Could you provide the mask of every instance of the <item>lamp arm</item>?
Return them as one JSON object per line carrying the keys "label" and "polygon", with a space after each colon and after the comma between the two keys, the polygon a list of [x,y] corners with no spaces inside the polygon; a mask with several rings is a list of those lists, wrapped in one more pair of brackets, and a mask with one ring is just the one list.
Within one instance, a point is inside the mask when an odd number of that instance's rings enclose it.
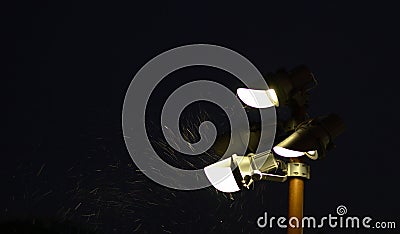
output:
{"label": "lamp arm", "polygon": [[279,175],[267,173],[262,173],[256,174],[256,173],[251,177],[256,181],[263,180],[268,181],[281,182],[285,182],[287,179],[287,175]]}
{"label": "lamp arm", "polygon": [[286,181],[288,177],[302,177],[308,179],[310,179],[310,166],[304,163],[294,162],[285,163],[284,161],[280,160],[276,160],[278,165],[277,169],[281,169],[284,174],[284,175],[275,174],[269,173],[264,173],[258,170],[254,170],[251,177],[252,180],[257,181],[263,180],[267,181],[284,182]]}

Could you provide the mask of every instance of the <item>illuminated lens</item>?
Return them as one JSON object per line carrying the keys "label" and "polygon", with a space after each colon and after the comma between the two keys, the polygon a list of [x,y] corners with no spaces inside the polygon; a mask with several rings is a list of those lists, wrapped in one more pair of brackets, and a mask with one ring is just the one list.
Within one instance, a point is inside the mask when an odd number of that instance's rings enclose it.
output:
{"label": "illuminated lens", "polygon": [[205,173],[208,179],[215,188],[220,191],[229,193],[239,191],[240,189],[236,181],[231,168],[231,158],[228,158],[210,165],[204,168]]}
{"label": "illuminated lens", "polygon": [[257,90],[242,88],[238,88],[237,91],[238,96],[243,102],[249,106],[256,108],[267,108],[272,107],[278,104],[278,100],[275,91],[271,89],[269,90]]}
{"label": "illuminated lens", "polygon": [[276,153],[281,156],[286,157],[299,157],[304,155],[304,152],[296,151],[284,148],[279,146],[275,146],[273,149],[275,153]]}

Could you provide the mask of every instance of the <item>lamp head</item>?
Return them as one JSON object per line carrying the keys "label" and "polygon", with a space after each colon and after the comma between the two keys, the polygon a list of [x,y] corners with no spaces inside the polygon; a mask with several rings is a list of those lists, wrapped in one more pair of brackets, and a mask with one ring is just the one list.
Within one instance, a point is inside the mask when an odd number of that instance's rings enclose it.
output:
{"label": "lamp head", "polygon": [[[286,133],[294,130],[299,123],[301,123],[308,118],[307,112],[309,92],[307,92],[317,84],[313,74],[306,66],[302,65],[295,68],[288,72],[282,69],[274,73],[267,74],[266,78],[269,88],[266,90],[262,90],[242,88],[237,89],[237,94],[240,100],[244,102],[247,105],[256,108],[267,108],[283,106],[282,111],[278,112],[279,117],[278,125],[279,129]],[[257,137],[253,138],[257,142]],[[249,109],[249,113],[251,113],[251,109]],[[248,148],[253,151],[249,146]],[[288,112],[290,116],[287,116]]]}
{"label": "lamp head", "polygon": [[229,193],[238,191],[244,187],[248,188],[251,183],[253,182],[251,178],[255,174],[273,171],[278,168],[278,163],[275,159],[273,153],[270,151],[257,154],[250,154],[246,156],[239,156],[235,154],[230,157],[210,165],[204,168],[205,173],[208,179],[215,188],[220,191]]}
{"label": "lamp head", "polygon": [[266,79],[269,86],[269,90],[259,90],[240,88],[237,91],[238,96],[243,102],[252,107],[259,108],[265,108],[282,105],[285,106],[292,106],[296,103],[296,106],[304,106],[307,100],[306,96],[306,92],[316,84],[316,81],[311,71],[305,66],[299,66],[288,72],[282,69],[274,73],[267,74]]}
{"label": "lamp head", "polygon": [[325,156],[327,150],[333,147],[333,140],[344,131],[344,123],[336,114],[330,114],[330,115],[309,120],[306,121],[300,124],[292,134],[273,148],[274,152],[284,157],[299,157],[305,155],[314,160],[322,158]]}

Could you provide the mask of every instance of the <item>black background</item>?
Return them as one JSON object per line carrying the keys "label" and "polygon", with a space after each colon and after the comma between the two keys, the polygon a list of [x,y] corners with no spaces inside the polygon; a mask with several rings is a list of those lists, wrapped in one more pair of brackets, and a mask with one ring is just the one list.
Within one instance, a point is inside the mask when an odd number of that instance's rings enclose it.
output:
{"label": "black background", "polygon": [[[125,93],[135,73],[149,60],[160,53],[178,46],[197,43],[215,44],[235,50],[246,57],[263,73],[272,72],[279,68],[291,69],[300,64],[307,64],[320,83],[312,92],[310,114],[314,116],[335,112],[345,120],[347,129],[336,141],[337,148],[330,152],[325,160],[312,163],[312,180],[306,183],[305,214],[319,217],[336,213],[337,205],[346,205],[349,215],[370,216],[375,220],[398,221],[397,167],[400,163],[398,153],[398,70],[399,42],[397,6],[378,3],[297,2],[277,1],[261,5],[253,3],[182,2],[122,3],[111,1],[75,2],[41,1],[22,3],[4,7],[2,35],[5,93],[2,115],[7,117],[1,130],[6,143],[1,148],[2,161],[0,170],[2,183],[0,209],[1,224],[0,232],[29,230],[71,233],[129,233],[135,231],[145,233],[164,232],[168,233],[251,232],[279,233],[285,230],[257,229],[256,220],[265,210],[271,215],[285,215],[287,207],[287,184],[257,185],[255,191],[245,191],[233,196],[234,200],[212,188],[187,192],[168,189],[156,184],[137,171],[124,145],[121,124],[121,112]],[[356,233],[356,230],[325,229],[305,231],[309,233]],[[385,233],[383,230],[369,230],[370,233]],[[386,233],[396,233],[394,229]]]}

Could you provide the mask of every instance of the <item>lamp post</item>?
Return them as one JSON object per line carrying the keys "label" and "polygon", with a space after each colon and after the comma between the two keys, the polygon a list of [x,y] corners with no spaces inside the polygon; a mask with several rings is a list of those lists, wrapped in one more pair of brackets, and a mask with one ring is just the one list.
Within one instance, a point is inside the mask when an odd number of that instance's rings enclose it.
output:
{"label": "lamp post", "polygon": [[[304,179],[301,177],[292,177],[288,179],[289,186],[288,199],[288,217],[290,222],[290,218],[295,217],[300,223],[304,215],[303,214],[304,192]],[[293,227],[290,225],[288,225],[288,234],[302,234],[303,230],[301,226],[297,227]],[[291,161],[293,163],[299,163],[302,161],[298,158],[292,158]]]}
{"label": "lamp post", "polygon": [[[291,109],[291,118],[281,123],[284,128],[284,132],[287,137],[273,148],[274,153],[271,151],[243,156],[234,155],[229,158],[206,167],[205,171],[208,178],[217,189],[226,192],[235,192],[244,187],[248,188],[251,183],[262,180],[281,182],[288,180],[289,187],[288,196],[288,234],[303,234],[303,229],[302,225],[304,201],[304,188],[305,180],[310,178],[310,166],[305,163],[305,159],[315,160],[323,158],[328,150],[334,147],[333,140],[344,131],[344,125],[341,119],[334,114],[310,119],[306,112],[309,95],[308,91],[316,85],[316,81],[312,73],[306,67],[302,66],[292,70],[290,73],[281,70],[269,77],[271,90],[258,90],[239,88],[236,92],[242,101],[249,106],[256,108],[265,108],[287,106]],[[275,154],[289,159],[289,163],[275,158]],[[285,174],[270,174],[278,169]],[[221,177],[221,171],[228,172],[228,176]],[[262,159],[263,164],[256,164]]]}
{"label": "lamp post", "polygon": [[[307,110],[308,90],[316,86],[316,81],[313,75],[306,66],[299,66],[291,71],[279,70],[274,74],[268,74],[267,77],[270,88],[274,91],[267,90],[263,99],[259,92],[262,90],[246,90],[244,89],[238,90],[238,96],[248,105],[258,108],[265,108],[269,106],[261,103],[268,103],[268,98],[277,108],[280,104],[284,106],[289,106],[292,111],[292,116],[287,122],[283,123],[284,130],[288,132],[294,130],[298,124],[307,119],[306,108]],[[289,205],[288,218],[294,217],[301,222],[303,215],[304,187],[304,177],[292,176],[288,174],[289,192]],[[288,234],[295,234],[302,233],[302,227],[292,227],[288,224]],[[303,161],[299,158],[291,158],[290,163],[294,165]],[[275,96],[271,95],[272,92]]]}

